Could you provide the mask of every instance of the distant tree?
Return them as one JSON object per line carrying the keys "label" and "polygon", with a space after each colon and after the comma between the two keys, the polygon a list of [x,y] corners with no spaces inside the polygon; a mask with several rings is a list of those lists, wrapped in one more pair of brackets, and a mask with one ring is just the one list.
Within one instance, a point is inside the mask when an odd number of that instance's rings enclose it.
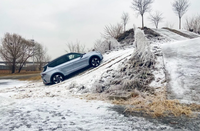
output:
{"label": "distant tree", "polygon": [[159,22],[160,22],[164,19],[162,15],[163,14],[158,11],[156,11],[155,14],[150,14],[149,20],[150,20],[152,24],[154,24],[157,29],[158,27]]}
{"label": "distant tree", "polygon": [[194,16],[190,18],[186,18],[185,26],[185,30],[186,29],[193,32],[200,34],[200,15],[196,15],[198,16]]}
{"label": "distant tree", "polygon": [[126,29],[126,24],[128,23],[129,19],[129,14],[124,12],[121,17],[124,28],[124,33]]}
{"label": "distant tree", "polygon": [[47,48],[46,48],[41,44],[37,42],[35,42],[34,51],[33,58],[34,56],[33,60],[34,58],[38,64],[39,62],[38,69],[41,70],[43,69],[41,68],[45,65],[44,64],[50,61],[50,57],[47,55]]}
{"label": "distant tree", "polygon": [[23,39],[22,43],[20,44],[21,48],[20,54],[22,55],[18,58],[17,62],[18,68],[18,72],[19,74],[21,70],[25,64],[28,59],[33,56],[34,48],[35,45],[34,44],[32,41]]}
{"label": "distant tree", "polygon": [[27,60],[27,59],[31,57],[33,53],[33,46],[34,46],[30,41],[26,40],[19,35],[15,34],[6,33],[4,36],[4,38],[2,40],[2,45],[0,47],[0,54],[1,58],[9,64],[11,68],[11,72],[14,73],[15,73],[16,67],[18,64],[20,71],[19,69],[19,73],[24,64]]}
{"label": "distant tree", "polygon": [[190,4],[189,4],[188,0],[175,0],[172,5],[172,7],[176,15],[178,15],[179,19],[179,29],[181,29],[181,20],[182,16],[186,13]]}
{"label": "distant tree", "polygon": [[123,32],[123,25],[119,23],[116,24],[118,25],[111,25],[111,24],[107,26],[105,26],[104,30],[104,34],[101,35],[106,39],[115,38],[116,38],[120,36]]}
{"label": "distant tree", "polygon": [[110,38],[110,39],[103,40],[99,39],[95,42],[94,46],[94,50],[101,52],[102,54],[108,51],[118,48],[120,45],[118,41],[114,38]]}
{"label": "distant tree", "polygon": [[167,22],[166,21],[165,26],[169,28],[174,28],[174,24],[169,22]]}
{"label": "distant tree", "polygon": [[68,42],[67,44],[67,48],[66,52],[72,52],[81,53],[85,53],[85,45],[81,45],[79,41],[75,41],[77,42]]}
{"label": "distant tree", "polygon": [[145,13],[148,12],[150,12],[151,8],[151,4],[155,1],[153,0],[133,0],[132,5],[132,9],[136,11],[136,13],[137,11],[140,16],[141,14],[142,20],[142,29],[144,26],[144,18],[143,18]]}

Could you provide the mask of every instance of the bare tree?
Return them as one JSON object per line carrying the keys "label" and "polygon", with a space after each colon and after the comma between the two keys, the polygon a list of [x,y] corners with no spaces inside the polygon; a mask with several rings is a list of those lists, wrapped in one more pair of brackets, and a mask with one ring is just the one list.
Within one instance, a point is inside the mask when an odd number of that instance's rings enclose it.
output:
{"label": "bare tree", "polygon": [[140,14],[142,18],[142,29],[144,26],[144,18],[143,18],[145,13],[148,12],[150,12],[151,8],[151,4],[155,1],[153,0],[133,0],[132,5],[132,9],[138,12],[139,16]]}
{"label": "bare tree", "polygon": [[33,51],[32,49],[33,45],[28,41],[23,38],[19,35],[15,34],[6,33],[3,39],[2,40],[2,46],[0,48],[0,54],[3,60],[7,62],[10,65],[12,73],[15,73],[16,68],[17,64],[20,68],[22,68],[24,64],[29,57],[31,57]]}
{"label": "bare tree", "polygon": [[94,49],[97,51],[101,52],[103,54],[108,51],[119,48],[120,44],[115,38],[109,38],[111,39],[102,40],[100,39],[96,40],[95,44],[94,45]]}
{"label": "bare tree", "polygon": [[179,29],[181,29],[181,20],[182,16],[186,13],[190,4],[189,4],[188,0],[175,0],[173,4],[172,5],[173,11],[174,9],[175,14],[177,14],[179,18]]}
{"label": "bare tree", "polygon": [[67,48],[66,52],[70,52],[83,53],[85,52],[85,45],[81,45],[79,41],[74,42],[76,43],[72,42],[67,43]]}
{"label": "bare tree", "polygon": [[190,18],[186,18],[185,29],[186,29],[193,32],[200,34],[200,15],[196,15],[198,16],[194,16]]}
{"label": "bare tree", "polygon": [[33,53],[34,49],[33,49],[35,45],[30,41],[23,39],[23,40],[20,45],[21,49],[20,52],[21,56],[18,58],[17,63],[19,64],[17,64],[19,68],[18,71],[19,74],[21,70],[28,59],[33,56]]}
{"label": "bare tree", "polygon": [[116,24],[118,25],[112,25],[110,24],[109,26],[105,26],[105,27],[104,29],[105,33],[101,35],[106,39],[115,38],[119,37],[119,35],[123,33],[123,25],[119,23]]}
{"label": "bare tree", "polygon": [[170,28],[174,28],[174,23],[166,22],[165,25],[166,27]]}
{"label": "bare tree", "polygon": [[121,17],[124,28],[124,33],[126,29],[126,24],[128,23],[129,19],[129,14],[124,12],[123,13]]}
{"label": "bare tree", "polygon": [[46,62],[47,63],[50,59],[50,58],[47,54],[47,48],[45,47],[41,44],[36,42],[35,44],[34,51],[34,59],[35,59],[38,64],[39,62],[39,67],[38,65],[39,70],[42,70],[42,68]]}
{"label": "bare tree", "polygon": [[159,22],[160,22],[165,18],[162,17],[162,13],[161,13],[158,11],[156,11],[155,14],[150,14],[150,17],[149,18],[152,24],[154,24],[157,29],[158,27]]}

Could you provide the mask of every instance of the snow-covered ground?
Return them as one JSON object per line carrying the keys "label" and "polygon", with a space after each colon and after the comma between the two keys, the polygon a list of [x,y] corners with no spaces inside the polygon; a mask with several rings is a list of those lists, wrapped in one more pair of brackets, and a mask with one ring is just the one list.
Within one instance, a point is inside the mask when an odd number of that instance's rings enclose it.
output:
{"label": "snow-covered ground", "polygon": [[196,34],[197,33],[191,32],[183,29],[181,30],[177,30],[179,31],[190,36],[191,38],[195,38],[200,37],[200,35]]}
{"label": "snow-covered ground", "polygon": [[16,87],[24,86],[24,85],[28,83],[26,81],[22,81],[7,79],[0,79],[0,89],[4,89],[15,86]]}
{"label": "snow-covered ground", "polygon": [[[120,61],[124,60],[128,57],[133,53],[134,49],[133,47],[122,50],[116,51],[104,55],[104,59],[100,66],[69,79],[59,84],[54,85],[46,86],[41,82],[29,82],[24,85],[20,86],[16,86],[14,82],[18,82],[24,84],[22,81],[18,81],[10,82],[9,86],[5,87],[1,86],[0,91],[0,130],[5,131],[54,131],[79,131],[120,131],[155,130],[168,130],[173,128],[158,122],[153,123],[141,117],[125,116],[111,109],[115,105],[100,101],[90,101],[82,99],[72,96],[73,93],[79,93],[81,89],[90,90],[94,81],[98,80],[102,73],[112,68],[117,68]],[[70,89],[70,86],[76,83],[76,87]],[[84,85],[84,89],[82,86],[79,85]]]}
{"label": "snow-covered ground", "polygon": [[137,117],[127,117],[112,110],[112,104],[105,103],[101,101],[88,101],[72,97],[64,98],[54,97],[56,98],[44,98],[15,100],[15,103],[11,105],[2,107],[0,109],[0,130],[3,131],[131,131],[144,130],[148,131],[155,130],[164,130],[173,129],[170,127],[162,124],[149,122],[149,121],[143,118]]}
{"label": "snow-covered ground", "polygon": [[[99,101],[88,101],[72,96],[72,94],[77,94],[81,93],[92,92],[94,83],[102,77],[102,74],[110,70],[119,68],[121,62],[130,57],[134,51],[134,47],[129,47],[129,48],[113,51],[104,55],[104,58],[100,66],[81,73],[80,74],[68,79],[61,83],[47,86],[43,85],[42,81],[38,82],[26,82],[10,80],[0,80],[0,131],[7,131],[11,130],[16,131],[47,131],[51,130],[64,131],[84,130],[91,131],[89,130],[99,131],[106,130],[110,131],[117,130],[121,131],[144,130],[148,131],[155,130],[169,130],[173,128],[159,123],[160,122],[154,123],[150,122],[144,118],[134,117],[127,117],[112,110],[111,109],[114,105]],[[171,98],[179,99],[183,101],[199,102],[200,84],[199,82],[200,74],[200,57],[199,53],[200,49],[199,38],[197,39],[190,40],[164,29],[153,29],[157,32],[164,36],[169,41],[180,41],[178,42],[172,43],[167,42],[166,44],[155,43],[151,45],[156,47],[158,52],[163,52],[165,56],[158,55],[156,69],[153,73],[155,76],[155,81],[152,82],[150,86],[156,87],[161,87],[165,86],[164,82],[165,76],[163,71],[164,66],[169,74],[170,81],[169,86],[173,95]],[[163,62],[163,56],[164,58],[164,65]],[[162,51],[160,48],[161,45]]]}
{"label": "snow-covered ground", "polygon": [[178,42],[174,42],[162,45],[162,50],[164,54],[164,58],[165,68],[166,68],[169,79],[169,83],[168,87],[169,91],[168,96],[169,94],[170,98],[182,100],[180,101],[185,102],[195,102],[200,103],[200,38],[194,38],[196,39],[182,41]]}
{"label": "snow-covered ground", "polygon": [[[105,130],[112,131],[117,130],[121,131],[144,130],[164,130],[171,129],[171,127],[162,124],[156,123],[152,123],[147,120],[143,118],[135,117],[127,117],[112,110],[110,108],[115,105],[110,104],[100,101],[89,101],[73,97],[71,92],[76,93],[83,89],[87,91],[91,89],[93,83],[101,77],[101,74],[111,68],[117,68],[119,62],[127,58],[133,53],[134,49],[133,47],[122,50],[116,51],[104,55],[104,59],[100,66],[96,68],[92,69],[74,77],[67,80],[59,84],[54,85],[46,86],[41,82],[29,82],[16,81],[8,80],[8,81],[1,80],[1,84],[4,81],[4,85],[2,84],[0,88],[0,130],[5,131],[13,130],[14,131],[49,131],[53,130],[60,131],[74,131],[78,130],[89,131],[100,131]],[[72,88],[72,84],[76,84],[76,87]]]}
{"label": "snow-covered ground", "polygon": [[166,29],[151,29],[154,31],[158,33],[167,39],[173,41],[186,40],[189,38],[186,38],[177,34],[170,31]]}

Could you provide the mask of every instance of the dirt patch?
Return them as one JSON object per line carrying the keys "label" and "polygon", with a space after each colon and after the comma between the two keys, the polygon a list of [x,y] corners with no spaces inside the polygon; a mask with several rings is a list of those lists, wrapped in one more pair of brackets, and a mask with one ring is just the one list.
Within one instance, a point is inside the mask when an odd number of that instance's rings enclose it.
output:
{"label": "dirt patch", "polygon": [[9,74],[2,76],[0,76],[0,79],[11,79],[26,80],[40,80],[41,78],[40,74],[39,73],[35,73],[33,74],[10,74],[9,76]]}

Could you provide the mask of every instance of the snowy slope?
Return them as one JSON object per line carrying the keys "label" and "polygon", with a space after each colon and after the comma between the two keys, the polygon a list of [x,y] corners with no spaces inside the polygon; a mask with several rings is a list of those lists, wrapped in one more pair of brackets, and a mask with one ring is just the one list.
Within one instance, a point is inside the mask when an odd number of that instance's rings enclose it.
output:
{"label": "snowy slope", "polygon": [[169,83],[168,87],[169,91],[169,97],[173,99],[178,99],[182,101],[183,102],[195,102],[200,103],[200,52],[200,38],[196,38],[196,39],[182,41],[178,42],[174,42],[165,44],[162,45],[162,50],[164,54],[164,59],[165,67],[167,71],[169,79]]}
{"label": "snowy slope", "polygon": [[[174,128],[165,125],[159,122],[154,123],[150,122],[144,118],[140,117],[128,117],[121,114],[115,111],[111,110],[114,105],[110,104],[100,101],[89,101],[82,99],[76,98],[68,91],[78,92],[80,85],[83,85],[85,89],[90,90],[93,83],[100,78],[102,73],[110,69],[118,68],[119,62],[129,57],[134,51],[133,47],[127,49],[116,51],[104,55],[104,59],[100,66],[69,79],[59,84],[49,86],[45,86],[42,82],[32,82],[27,84],[20,87],[16,87],[12,82],[9,87],[0,88],[0,130],[5,131],[9,130],[20,131],[49,131],[53,130],[58,131],[64,130],[69,131],[75,131],[79,130],[86,131],[117,131],[148,130],[162,130],[167,131]],[[76,83],[78,87],[71,90],[69,88],[72,83]]]}
{"label": "snowy slope", "polygon": [[166,29],[153,29],[152,27],[152,30],[158,33],[164,37],[169,40],[176,41],[182,40],[186,40],[189,38],[186,38],[177,34],[170,31]]}
{"label": "snowy slope", "polygon": [[200,37],[200,35],[197,34],[186,30],[177,30],[188,35],[192,37],[190,38],[195,38]]}

